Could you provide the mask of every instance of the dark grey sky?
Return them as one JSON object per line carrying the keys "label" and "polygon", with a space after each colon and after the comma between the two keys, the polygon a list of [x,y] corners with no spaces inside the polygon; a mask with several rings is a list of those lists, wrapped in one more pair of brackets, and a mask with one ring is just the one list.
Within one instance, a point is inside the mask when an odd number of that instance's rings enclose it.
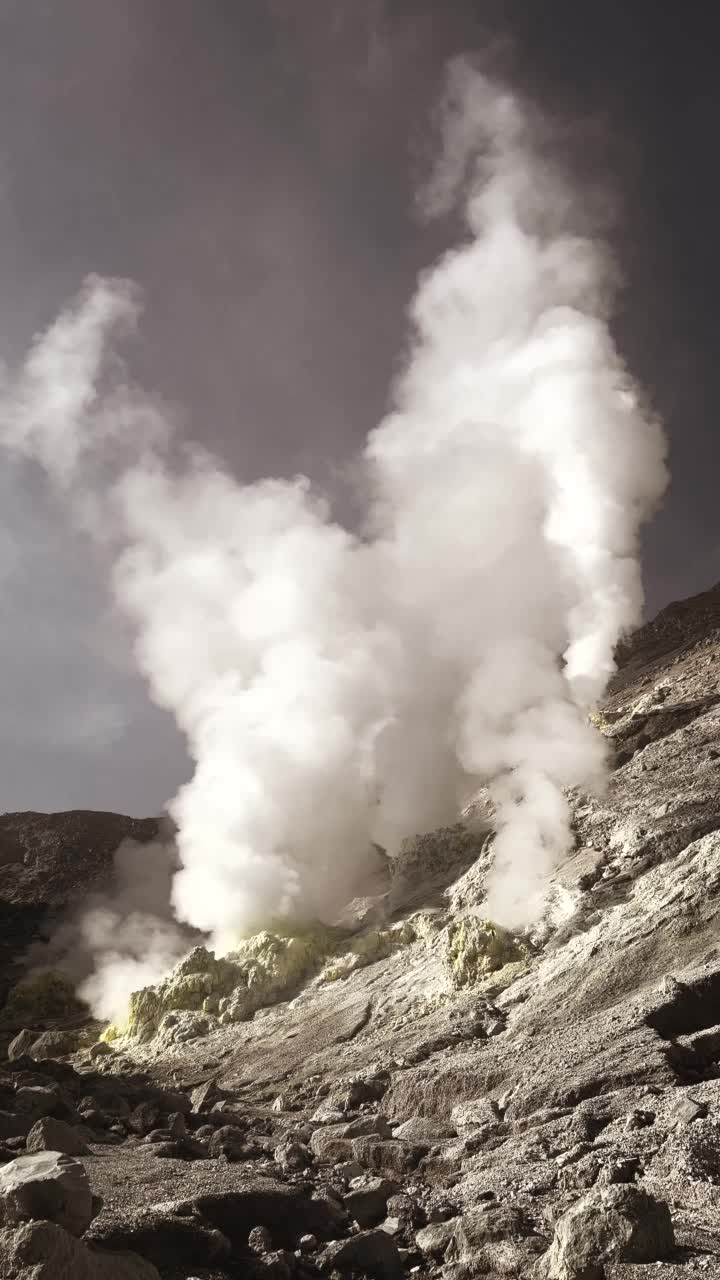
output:
{"label": "dark grey sky", "polygon": [[[613,177],[623,208],[616,239],[627,282],[617,334],[633,370],[647,385],[672,437],[673,489],[647,539],[645,563],[650,610],[720,578],[716,489],[720,447],[714,421],[720,381],[716,349],[720,196],[715,159],[720,97],[714,63],[718,22],[712,5],[690,4],[680,24],[677,7],[652,0],[486,0],[46,0],[3,0],[0,17],[0,355],[12,362],[91,271],[134,277],[147,294],[143,339],[131,355],[134,375],[178,405],[188,433],[217,450],[241,477],[303,469],[323,480],[350,455],[382,412],[415,275],[442,244],[441,233],[414,221],[413,196],[446,57],[462,51],[482,50],[550,110],[590,122],[582,154],[586,173]],[[171,722],[149,706],[128,654],[128,638],[108,610],[101,569],[46,496],[40,479],[5,472],[1,479],[0,572],[3,626],[0,671],[0,808],[110,807],[140,814],[158,810],[189,767]]]}

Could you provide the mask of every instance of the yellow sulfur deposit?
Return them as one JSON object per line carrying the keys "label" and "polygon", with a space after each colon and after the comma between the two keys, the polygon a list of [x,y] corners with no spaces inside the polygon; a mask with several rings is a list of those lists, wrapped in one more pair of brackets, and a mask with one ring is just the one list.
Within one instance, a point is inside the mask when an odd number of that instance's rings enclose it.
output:
{"label": "yellow sulfur deposit", "polygon": [[236,966],[237,976],[231,991],[219,1001],[218,1010],[221,1022],[234,1022],[246,1019],[262,1006],[276,1003],[294,993],[303,981],[316,973],[327,956],[335,952],[343,936],[341,931],[316,923],[299,931],[291,932],[276,927],[261,932],[245,940],[229,958]]}
{"label": "yellow sulfur deposit", "polygon": [[356,971],[388,956],[394,952],[417,941],[429,942],[439,927],[434,915],[419,913],[407,920],[385,927],[373,928],[352,940],[347,950],[328,961],[318,976],[319,983],[327,983],[346,978]]}
{"label": "yellow sulfur deposit", "polygon": [[471,914],[449,924],[447,929],[445,962],[453,988],[461,988],[479,985],[507,967],[512,967],[512,977],[517,976],[527,962],[527,949],[505,930],[491,921]]}
{"label": "yellow sulfur deposit", "polygon": [[246,1020],[258,1009],[292,995],[304,979],[315,974],[327,956],[335,951],[344,935],[340,931],[316,924],[292,931],[286,926],[273,923],[272,927],[243,940],[232,953],[220,958],[204,947],[195,948],[161,983],[132,993],[127,1021],[122,1029],[113,1024],[102,1033],[105,1040],[111,1041],[121,1036],[147,1041],[154,1036],[165,1014],[174,1011],[200,1011],[217,1017],[222,1024]]}

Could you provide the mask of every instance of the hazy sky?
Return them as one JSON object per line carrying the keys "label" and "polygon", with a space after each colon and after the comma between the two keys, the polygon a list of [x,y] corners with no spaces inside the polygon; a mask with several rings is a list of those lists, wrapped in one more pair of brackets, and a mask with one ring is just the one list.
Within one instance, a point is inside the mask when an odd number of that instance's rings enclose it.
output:
{"label": "hazy sky", "polygon": [[[417,272],[435,256],[449,230],[423,227],[414,217],[413,192],[426,160],[430,117],[448,55],[475,50],[568,121],[584,121],[582,147],[567,133],[585,177],[614,183],[618,208],[616,242],[627,284],[617,328],[621,347],[666,422],[672,445],[673,488],[645,543],[649,611],[720,578],[716,489],[720,448],[714,417],[720,382],[716,350],[720,198],[715,163],[718,117],[713,6],[693,5],[680,26],[657,0],[543,0],[61,0],[2,0],[0,12],[0,357],[11,365],[91,271],[133,277],[144,287],[146,307],[142,339],[129,353],[133,375],[176,405],[187,432],[218,452],[240,477],[305,470],[328,482],[380,416],[404,334],[404,312]],[[102,567],[47,496],[42,476],[5,470],[0,477],[0,579],[3,625],[0,670],[0,808],[113,808],[139,814],[157,811],[188,771],[182,744],[168,718],[152,708],[131,664],[130,639],[109,609]]]}

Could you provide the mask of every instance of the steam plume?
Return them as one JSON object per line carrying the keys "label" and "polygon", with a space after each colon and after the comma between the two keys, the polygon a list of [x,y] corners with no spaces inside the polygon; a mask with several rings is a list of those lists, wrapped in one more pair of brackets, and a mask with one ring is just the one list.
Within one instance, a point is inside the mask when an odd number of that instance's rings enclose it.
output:
{"label": "steam plume", "polygon": [[496,861],[487,914],[515,927],[531,921],[539,909],[543,877],[571,840],[564,788],[599,784],[604,768],[603,743],[585,716],[610,676],[617,637],[639,619],[642,601],[636,538],[666,484],[662,432],[646,414],[607,327],[615,274],[606,245],[582,229],[570,188],[534,149],[532,120],[522,103],[460,61],[450,69],[442,155],[424,201],[430,213],[460,208],[467,229],[462,241],[423,275],[410,308],[410,341],[390,414],[369,437],[365,450],[367,520],[359,535],[333,521],[328,503],[301,477],[241,485],[201,450],[179,450],[159,409],[123,383],[107,352],[112,339],[138,321],[137,293],[123,282],[91,279],[74,305],[36,342],[22,373],[3,390],[2,427],[7,447],[42,462],[84,526],[114,549],[114,596],[137,627],[137,658],[157,702],[174,714],[196,763],[195,775],[171,803],[181,864],[171,889],[177,916],[226,946],[240,928],[279,912],[323,914],[348,892],[374,840],[394,851],[403,836],[454,819],[463,798],[480,782],[489,782],[497,817]]}

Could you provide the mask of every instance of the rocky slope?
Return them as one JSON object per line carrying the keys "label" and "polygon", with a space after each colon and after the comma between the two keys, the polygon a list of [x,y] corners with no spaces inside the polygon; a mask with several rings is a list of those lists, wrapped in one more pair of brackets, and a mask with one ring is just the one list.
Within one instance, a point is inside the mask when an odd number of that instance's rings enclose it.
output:
{"label": "rocky slope", "polygon": [[[293,938],[271,928],[222,963],[198,947],[164,984],[136,996],[130,1022],[103,1041],[81,1015],[36,1018],[13,994],[0,1017],[9,1054],[0,1089],[0,1274],[30,1280],[61,1280],[61,1276],[175,1278],[346,1276],[534,1276],[557,1280],[684,1275],[696,1269],[720,1278],[720,676],[720,592],[719,588],[666,610],[624,645],[619,673],[596,719],[612,753],[613,771],[604,797],[573,796],[577,847],[549,883],[547,917],[530,936],[512,938],[483,920],[483,879],[492,856],[490,815],[480,796],[463,825],[410,842],[397,866],[379,866],[376,894],[350,905],[333,929],[311,929]],[[108,868],[116,818],[105,815],[8,815],[0,831],[2,912],[14,929],[12,947],[62,904],[67,869]],[[6,990],[19,976],[5,969]]]}

